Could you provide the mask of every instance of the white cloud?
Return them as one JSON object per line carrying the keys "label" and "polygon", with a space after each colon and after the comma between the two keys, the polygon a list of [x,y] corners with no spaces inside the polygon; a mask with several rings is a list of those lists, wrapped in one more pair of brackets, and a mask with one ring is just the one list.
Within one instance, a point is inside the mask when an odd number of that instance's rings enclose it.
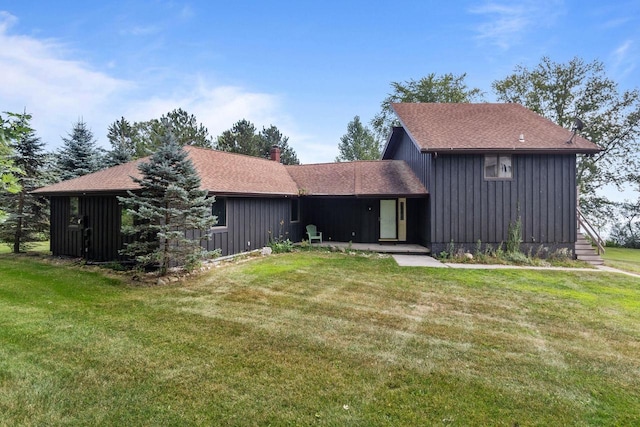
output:
{"label": "white cloud", "polygon": [[612,72],[617,75],[619,79],[623,79],[631,73],[636,68],[637,54],[634,44],[632,40],[626,40],[613,51],[611,55],[612,59]]}
{"label": "white cloud", "polygon": [[[250,120],[259,128],[274,123],[285,134],[293,138],[294,127],[290,118],[282,112],[280,97],[271,94],[252,91],[236,86],[217,86],[203,77],[194,77],[190,75],[173,75],[171,84],[162,80],[133,82],[116,78],[103,71],[93,69],[89,64],[69,57],[65,46],[54,40],[44,40],[26,36],[9,34],[9,29],[17,22],[17,18],[5,12],[0,12],[0,65],[3,80],[0,86],[0,111],[22,112],[24,108],[33,115],[32,125],[50,150],[62,144],[61,137],[67,135],[76,121],[81,118],[89,125],[100,145],[108,149],[106,136],[108,125],[122,116],[131,121],[141,121],[156,118],[176,108],[182,108],[192,114],[209,129],[210,134],[214,137],[230,127],[237,121],[243,118]],[[105,70],[111,70],[115,60],[111,60]],[[166,88],[174,88],[169,94]]]}
{"label": "white cloud", "polygon": [[479,6],[469,9],[470,13],[484,17],[485,21],[477,26],[478,39],[494,44],[505,50],[518,43],[528,33],[538,27],[550,25],[557,17],[561,9],[562,1],[558,0],[531,0],[522,2],[502,2],[488,1]]}
{"label": "white cloud", "polygon": [[60,143],[60,136],[66,135],[74,122],[83,116],[87,123],[100,116],[112,101],[113,97],[132,86],[130,82],[114,78],[92,69],[85,63],[64,58],[65,49],[63,45],[51,40],[40,40],[25,36],[7,34],[8,30],[18,19],[4,11],[0,16],[0,57],[3,81],[0,87],[0,103],[2,110],[21,111],[25,109],[34,116],[32,124],[44,142],[56,145]]}

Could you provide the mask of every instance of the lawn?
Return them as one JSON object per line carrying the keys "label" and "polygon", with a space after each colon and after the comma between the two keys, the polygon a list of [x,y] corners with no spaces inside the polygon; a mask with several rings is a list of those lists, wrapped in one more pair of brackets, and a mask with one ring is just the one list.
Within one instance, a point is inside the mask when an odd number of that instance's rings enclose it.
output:
{"label": "lawn", "polygon": [[631,272],[640,273],[640,249],[617,248],[607,247],[603,256],[606,265],[612,267]]}
{"label": "lawn", "polygon": [[[32,252],[47,253],[50,251],[50,245],[49,241],[44,241],[42,242],[35,242],[31,244],[34,245],[30,248],[28,252]],[[6,243],[0,242],[0,254],[6,254],[12,252],[13,246]]]}
{"label": "lawn", "polygon": [[249,260],[221,267],[187,282],[157,287],[134,286],[98,270],[40,261],[36,256],[0,255],[0,425],[319,425],[323,426],[472,425],[518,426],[543,425],[634,425],[640,417],[640,289],[636,278],[594,271],[582,272],[400,268],[389,258],[314,252],[300,252]]}

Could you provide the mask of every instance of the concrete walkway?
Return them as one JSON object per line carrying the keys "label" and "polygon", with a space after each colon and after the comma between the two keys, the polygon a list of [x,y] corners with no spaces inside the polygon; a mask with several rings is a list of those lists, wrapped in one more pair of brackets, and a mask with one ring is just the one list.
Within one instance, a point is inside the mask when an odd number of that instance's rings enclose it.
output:
{"label": "concrete walkway", "polygon": [[351,249],[361,251],[369,251],[378,253],[401,254],[421,254],[425,255],[429,253],[429,250],[425,247],[415,244],[393,243],[384,244],[378,243],[354,243],[330,241],[325,241],[322,243],[314,243],[313,246],[332,247],[348,250]]}
{"label": "concrete walkway", "polygon": [[519,269],[569,271],[600,272],[608,272],[617,273],[639,278],[640,280],[640,275],[606,266],[595,266],[595,268],[554,267],[519,266],[511,265],[466,264],[454,263],[443,263],[436,259],[430,256],[420,255],[407,255],[393,254],[392,256],[400,267],[426,267],[445,268],[468,269]]}

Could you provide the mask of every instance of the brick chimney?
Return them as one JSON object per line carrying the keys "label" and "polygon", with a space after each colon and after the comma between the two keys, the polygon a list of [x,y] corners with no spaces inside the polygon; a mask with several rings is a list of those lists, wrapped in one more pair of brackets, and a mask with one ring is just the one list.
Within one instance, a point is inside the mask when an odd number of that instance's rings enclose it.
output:
{"label": "brick chimney", "polygon": [[273,145],[270,150],[270,159],[273,161],[280,163],[280,149],[277,145]]}

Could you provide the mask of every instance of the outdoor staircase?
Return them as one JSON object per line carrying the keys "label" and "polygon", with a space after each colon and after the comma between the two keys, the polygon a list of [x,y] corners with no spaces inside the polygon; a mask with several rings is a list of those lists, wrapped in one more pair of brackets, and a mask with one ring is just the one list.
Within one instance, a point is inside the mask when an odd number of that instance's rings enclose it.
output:
{"label": "outdoor staircase", "polygon": [[[603,265],[604,263],[601,254],[605,252],[605,243],[598,232],[581,212],[579,208],[577,208],[577,221],[578,237],[575,246],[574,252],[577,259],[587,262],[593,265]],[[588,235],[591,241],[587,240],[586,235]],[[595,244],[595,247],[591,244]]]}
{"label": "outdoor staircase", "polygon": [[575,249],[574,251],[577,259],[595,265],[603,265],[604,262],[598,251],[586,238],[582,233],[578,233],[578,238],[575,244]]}

